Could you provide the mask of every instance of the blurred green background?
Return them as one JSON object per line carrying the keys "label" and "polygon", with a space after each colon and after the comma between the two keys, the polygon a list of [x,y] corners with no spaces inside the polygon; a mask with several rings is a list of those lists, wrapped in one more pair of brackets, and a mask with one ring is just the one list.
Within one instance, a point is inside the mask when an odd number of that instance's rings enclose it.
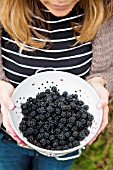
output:
{"label": "blurred green background", "polygon": [[85,151],[84,149],[80,158],[75,159],[74,163],[71,169],[72,170],[113,170],[113,97],[111,97],[109,107],[110,107],[109,118],[109,122],[105,130],[100,134],[95,142],[90,146],[86,146]]}

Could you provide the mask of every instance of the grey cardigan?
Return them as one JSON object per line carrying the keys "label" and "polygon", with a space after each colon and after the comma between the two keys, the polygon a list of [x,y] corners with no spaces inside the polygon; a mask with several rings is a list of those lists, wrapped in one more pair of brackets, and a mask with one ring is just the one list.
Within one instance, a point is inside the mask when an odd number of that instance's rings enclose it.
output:
{"label": "grey cardigan", "polygon": [[[101,77],[105,79],[106,81],[106,87],[110,93],[111,92],[113,91],[113,16],[109,19],[110,20],[104,23],[104,24],[98,32],[96,36],[92,42],[93,53],[92,62],[90,73],[90,75],[85,79],[89,79],[93,77]],[[0,80],[3,80],[8,81],[8,80],[4,73],[3,69],[2,60],[1,49],[0,52]],[[0,47],[1,45],[1,37],[2,27],[1,25],[0,34]],[[2,122],[2,118],[0,116],[0,122]]]}

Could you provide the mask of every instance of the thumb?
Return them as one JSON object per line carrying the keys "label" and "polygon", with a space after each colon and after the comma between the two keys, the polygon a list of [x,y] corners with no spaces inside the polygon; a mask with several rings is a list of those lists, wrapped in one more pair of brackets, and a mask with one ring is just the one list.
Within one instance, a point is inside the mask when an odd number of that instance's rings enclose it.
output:
{"label": "thumb", "polygon": [[8,110],[13,110],[15,108],[15,104],[14,103],[10,97],[5,98],[1,103],[1,105],[2,107],[2,103]]}
{"label": "thumb", "polygon": [[15,106],[16,107],[14,103],[10,100],[8,108],[10,110],[14,110]]}

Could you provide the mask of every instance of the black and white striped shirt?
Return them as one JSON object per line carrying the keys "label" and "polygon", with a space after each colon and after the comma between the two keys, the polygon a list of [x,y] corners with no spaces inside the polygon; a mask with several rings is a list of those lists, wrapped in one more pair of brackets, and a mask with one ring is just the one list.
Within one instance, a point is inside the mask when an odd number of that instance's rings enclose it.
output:
{"label": "black and white striped shirt", "polygon": [[[3,30],[2,35],[2,54],[4,70],[7,76],[15,87],[23,80],[36,72],[36,70],[43,68],[47,68],[49,67],[54,68],[57,70],[66,71],[77,75],[84,78],[89,72],[92,58],[92,44],[91,42],[87,42],[82,44],[78,44],[74,46],[74,44],[76,41],[74,36],[74,32],[71,26],[71,22],[75,22],[82,18],[84,14],[75,14],[74,9],[73,11],[72,11],[65,17],[57,17],[53,16],[50,12],[50,20],[42,20],[42,21],[50,24],[50,30],[46,29],[43,29],[37,26],[33,27],[36,30],[47,33],[49,39],[51,40],[52,44],[50,48],[36,49],[38,48],[29,47],[36,50],[32,51],[27,51],[23,50],[21,54],[19,52],[19,48],[16,44],[14,40]],[[42,18],[35,16],[34,18],[38,20]],[[40,41],[44,41],[41,38]]]}

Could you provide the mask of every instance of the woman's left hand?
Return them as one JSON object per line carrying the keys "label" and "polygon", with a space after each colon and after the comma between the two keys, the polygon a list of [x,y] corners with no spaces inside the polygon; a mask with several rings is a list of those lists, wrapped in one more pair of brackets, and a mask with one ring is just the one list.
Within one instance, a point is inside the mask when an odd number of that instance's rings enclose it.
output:
{"label": "woman's left hand", "polygon": [[96,91],[100,98],[99,102],[97,104],[97,109],[101,109],[102,107],[103,111],[103,117],[101,126],[99,130],[95,136],[88,144],[90,145],[94,142],[92,141],[95,141],[98,135],[104,130],[108,123],[108,116],[109,108],[108,106],[109,94],[108,90],[104,87],[105,83],[104,79],[103,79],[99,77],[94,77],[96,78],[92,78],[88,80],[88,82]]}

